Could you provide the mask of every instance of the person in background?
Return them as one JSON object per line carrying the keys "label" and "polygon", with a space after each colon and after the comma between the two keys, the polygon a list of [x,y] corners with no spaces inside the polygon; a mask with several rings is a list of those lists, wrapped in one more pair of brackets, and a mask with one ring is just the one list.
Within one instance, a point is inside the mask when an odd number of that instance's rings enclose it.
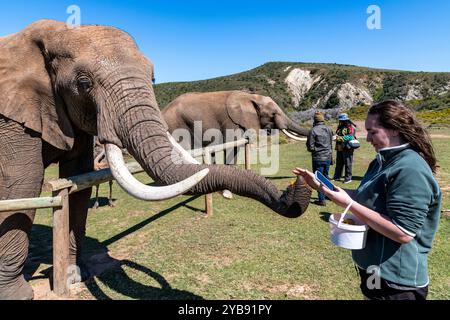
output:
{"label": "person in background", "polygon": [[336,133],[336,149],[337,153],[336,160],[336,166],[334,175],[333,180],[337,181],[341,179],[343,170],[345,167],[345,171],[344,182],[346,184],[352,182],[352,171],[354,150],[348,146],[348,142],[356,138],[355,136],[356,130],[356,125],[349,119],[348,115],[344,113],[339,116],[339,124]]}
{"label": "person in background", "polygon": [[[325,117],[320,111],[314,114],[314,122],[313,127],[309,134],[307,141],[307,150],[312,153],[312,164],[313,172],[320,171],[325,177],[329,178],[329,169],[333,161],[333,150],[332,146],[333,138],[333,133],[332,129],[325,125]],[[325,195],[319,191],[318,196],[318,201],[314,203],[321,206],[326,206]]]}
{"label": "person in background", "polygon": [[293,170],[294,174],[302,176],[312,188],[321,190],[331,200],[342,208],[346,208],[369,227],[365,249],[352,251],[352,256],[360,277],[360,287],[363,294],[367,299],[392,300],[425,300],[428,293],[429,278],[428,271],[428,257],[439,224],[441,208],[442,194],[434,175],[438,167],[430,136],[417,120],[411,109],[396,101],[386,101],[371,107],[366,120],[367,141],[372,144],[377,153],[376,159],[372,161],[358,189],[354,190],[346,190],[336,187],[337,191],[332,191],[322,186],[316,181],[312,173],[300,168]]}

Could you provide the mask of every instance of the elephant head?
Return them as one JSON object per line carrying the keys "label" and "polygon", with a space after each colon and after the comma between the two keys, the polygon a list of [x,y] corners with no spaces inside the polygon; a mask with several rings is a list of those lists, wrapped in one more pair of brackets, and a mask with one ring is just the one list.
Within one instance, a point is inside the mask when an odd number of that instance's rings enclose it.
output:
{"label": "elephant head", "polygon": [[233,122],[243,128],[248,129],[264,129],[268,130],[275,129],[281,130],[291,138],[299,140],[301,136],[305,137],[308,136],[309,130],[302,128],[289,118],[275,102],[269,97],[256,94],[251,94],[240,91],[235,91],[230,93],[226,102],[226,107],[228,115]]}
{"label": "elephant head", "polygon": [[[282,215],[297,217],[307,209],[311,192],[301,181],[284,193],[279,192],[275,186],[265,179],[253,173],[225,166],[204,166],[184,161],[182,155],[176,152],[167,134],[167,125],[161,116],[152,86],[154,75],[152,63],[142,55],[134,41],[128,34],[115,28],[99,26],[84,26],[70,29],[64,23],[46,20],[34,23],[19,33],[0,41],[0,102],[0,114],[22,124],[37,133],[49,144],[61,150],[71,150],[78,131],[98,136],[100,142],[106,145],[108,160],[114,176],[125,190],[136,197],[146,200],[156,200],[165,199],[186,192],[205,194],[225,189],[258,200]],[[150,189],[136,181],[126,169],[121,154],[120,148],[126,148],[149,175],[162,185],[169,186]]]}
{"label": "elephant head", "polygon": [[[133,113],[138,111],[131,106],[139,105],[142,112],[157,113],[157,107],[151,85],[153,77],[153,65],[140,53],[132,38],[125,33],[114,28],[94,26],[86,26],[74,29],[68,28],[64,23],[43,20],[35,23],[16,35],[6,38],[1,42],[3,54],[1,64],[3,71],[0,82],[1,114],[10,119],[23,124],[28,128],[42,135],[42,139],[58,149],[69,150],[73,148],[76,130],[80,130],[91,135],[98,135],[101,142],[114,144],[122,148],[131,142],[128,139],[131,128],[122,121],[116,121],[121,118],[131,118]],[[140,192],[150,200],[160,200],[178,195],[188,190],[207,174],[206,170],[174,186],[159,188],[144,187]]]}

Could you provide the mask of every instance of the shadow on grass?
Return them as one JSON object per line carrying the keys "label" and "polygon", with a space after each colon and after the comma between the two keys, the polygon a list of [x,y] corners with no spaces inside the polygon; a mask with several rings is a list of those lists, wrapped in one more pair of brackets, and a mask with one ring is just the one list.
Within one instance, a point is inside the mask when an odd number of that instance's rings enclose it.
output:
{"label": "shadow on grass", "polygon": [[293,176],[280,176],[276,177],[270,176],[268,177],[264,177],[268,180],[278,180],[291,179],[295,179],[295,177]]}
{"label": "shadow on grass", "polygon": [[[352,176],[352,181],[362,181],[364,177],[358,176]],[[341,178],[340,181],[341,182],[344,180]]]}
{"label": "shadow on grass", "polygon": [[108,246],[117,241],[129,235],[130,234],[135,232],[149,224],[153,222],[182,207],[186,207],[192,210],[197,211],[197,209],[187,205],[201,196],[194,196],[181,202],[176,205],[164,210],[157,214],[147,219],[132,227],[109,239],[102,242],[102,245]]}
{"label": "shadow on grass", "polygon": [[[97,208],[108,207],[109,205],[109,198],[103,197],[99,197],[98,199],[99,207]],[[93,198],[91,199],[90,199],[88,208],[91,209],[93,209],[96,199],[94,198]],[[113,198],[112,201],[115,205],[116,204],[118,199]]]}
{"label": "shadow on grass", "polygon": [[[132,299],[145,300],[204,300],[202,297],[187,291],[172,288],[165,278],[159,274],[143,266],[128,260],[121,260],[119,266],[109,270],[96,277],[89,280],[85,283],[86,286],[94,297],[99,300],[113,300],[99,287],[99,281],[109,288],[117,293]],[[145,285],[135,281],[128,276],[124,269],[125,266],[144,274],[156,281],[159,285],[159,287]]]}
{"label": "shadow on grass", "polygon": [[[100,300],[112,299],[101,289],[98,283],[101,282],[107,287],[119,294],[132,299],[157,300],[201,300],[203,298],[190,292],[172,288],[163,276],[146,267],[129,260],[121,260],[115,259],[109,255],[108,246],[179,208],[185,206],[190,202],[198,198],[200,196],[194,196],[176,205],[157,214],[105,241],[100,242],[96,239],[90,237],[86,237],[84,245],[83,258],[90,274],[95,276],[84,283],[93,296]],[[53,265],[52,238],[53,231],[51,227],[42,225],[34,225],[32,231],[30,243],[30,251],[24,271],[27,280],[33,280],[49,278],[52,274],[52,267],[42,271],[36,275],[35,274],[41,264],[48,265]],[[148,286],[137,282],[130,278],[125,271],[124,266],[140,272],[155,280],[159,286]]]}
{"label": "shadow on grass", "polygon": [[320,219],[328,223],[329,221],[329,219],[332,214],[333,213],[325,212],[321,212],[319,213],[320,215]]}

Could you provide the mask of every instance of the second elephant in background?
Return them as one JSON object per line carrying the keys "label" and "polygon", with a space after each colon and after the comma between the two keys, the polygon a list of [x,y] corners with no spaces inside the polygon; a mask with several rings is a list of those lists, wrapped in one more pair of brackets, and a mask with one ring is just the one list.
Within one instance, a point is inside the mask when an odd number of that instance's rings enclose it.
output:
{"label": "second elephant in background", "polygon": [[[292,139],[306,140],[309,130],[301,127],[291,120],[273,100],[269,97],[257,94],[252,94],[242,91],[223,91],[219,92],[197,93],[189,93],[182,95],[166,106],[162,111],[163,116],[169,127],[169,131],[173,134],[178,129],[185,129],[190,133],[191,141],[179,141],[184,148],[189,149],[196,147],[205,147],[211,144],[221,144],[227,142],[227,130],[268,130],[276,129],[281,130]],[[211,135],[207,131],[211,129],[218,129],[222,132],[223,141],[217,141],[211,140]],[[227,159],[226,164],[236,164],[236,150],[231,160]]]}

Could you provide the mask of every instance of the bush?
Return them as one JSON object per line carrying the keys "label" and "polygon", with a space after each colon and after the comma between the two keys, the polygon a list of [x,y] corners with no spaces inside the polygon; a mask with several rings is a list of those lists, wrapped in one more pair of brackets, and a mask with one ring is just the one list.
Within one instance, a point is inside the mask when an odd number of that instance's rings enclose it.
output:
{"label": "bush", "polygon": [[445,108],[447,109],[437,110],[432,110],[422,111],[417,114],[417,116],[419,119],[427,124],[450,124],[450,108]]}

